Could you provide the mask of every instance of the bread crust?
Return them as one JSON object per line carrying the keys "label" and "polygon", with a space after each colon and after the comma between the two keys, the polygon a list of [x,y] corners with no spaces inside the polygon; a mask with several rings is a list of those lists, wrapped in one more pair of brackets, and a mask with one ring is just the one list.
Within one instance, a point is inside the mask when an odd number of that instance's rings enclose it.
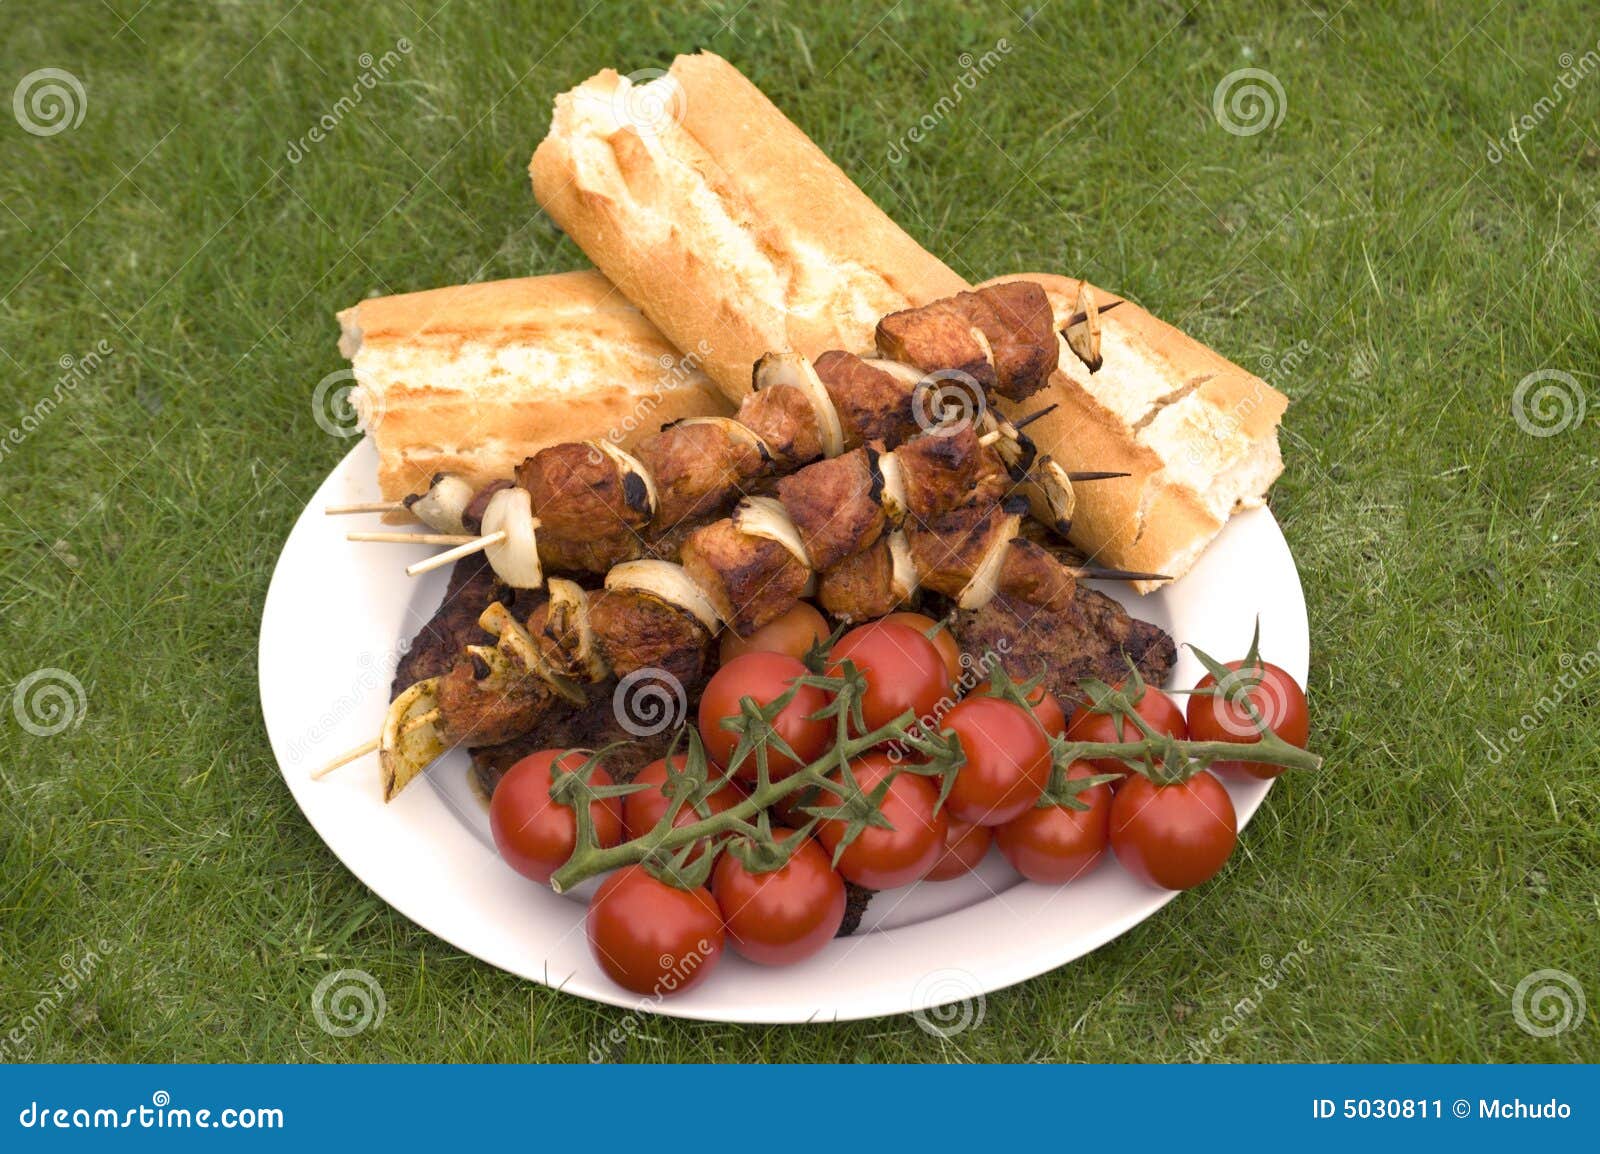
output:
{"label": "bread crust", "polygon": [[751,365],[766,352],[793,350],[812,357],[832,348],[859,353],[872,347],[873,328],[882,316],[962,291],[967,283],[905,233],[756,87],[723,58],[704,52],[677,58],[661,83],[670,86],[649,107],[667,112],[626,125],[632,82],[607,69],[557,98],[551,129],[529,164],[534,191],[541,205],[590,257],[673,341],[693,347],[704,339],[711,347],[703,368],[735,404],[751,390]]}
{"label": "bread crust", "polygon": [[352,360],[366,432],[379,451],[379,487],[387,501],[424,490],[436,471],[460,473],[477,486],[508,477],[525,458],[555,442],[606,437],[625,447],[672,421],[687,417],[730,414],[731,408],[697,368],[697,356],[684,356],[597,271],[584,271],[450,287],[366,300],[340,313],[342,353]]}
{"label": "bread crust", "polygon": [[[1062,340],[1058,365],[1047,388],[1019,406],[1001,405],[1013,416],[1052,401],[1059,407],[1027,428],[1038,446],[1069,470],[1123,470],[1131,476],[1079,486],[1071,538],[1098,564],[1182,576],[1237,509],[1259,504],[1283,468],[1276,431],[1289,401],[1279,390],[1120,296],[1090,285],[1101,306],[1122,301],[1117,309],[1101,315],[1103,366],[1092,375]],[[1082,281],[1051,274],[1025,273],[994,278],[985,284],[1028,278],[1044,287],[1060,317],[1072,314]],[[1162,582],[1137,582],[1134,588],[1148,593]]]}

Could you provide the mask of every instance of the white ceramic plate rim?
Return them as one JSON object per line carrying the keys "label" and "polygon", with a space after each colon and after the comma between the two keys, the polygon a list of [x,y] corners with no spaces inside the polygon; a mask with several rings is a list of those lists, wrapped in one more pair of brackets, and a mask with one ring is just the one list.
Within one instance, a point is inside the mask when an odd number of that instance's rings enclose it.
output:
{"label": "white ceramic plate rim", "polygon": [[[980,874],[985,890],[962,908],[937,916],[953,891],[925,885],[874,897],[874,910],[893,927],[838,940],[801,966],[760,968],[729,955],[705,983],[686,993],[644,1000],[609,983],[588,954],[581,905],[529,883],[501,863],[482,833],[484,822],[463,789],[465,755],[457,752],[429,774],[444,785],[419,780],[387,807],[380,799],[373,757],[314,782],[310,770],[376,734],[384,711],[395,650],[438,605],[444,577],[420,584],[402,576],[403,565],[424,553],[409,546],[351,545],[343,534],[372,519],[324,516],[327,504],[376,499],[374,453],[363,441],[344,457],[303,510],[278,559],[263,611],[259,664],[262,709],[272,748],[294,799],[331,850],[373,892],[420,926],[488,964],[585,998],[638,1011],[706,1020],[763,1023],[854,1019],[956,1006],[955,1014],[982,1014],[982,996],[1067,964],[1147,919],[1178,895],[1144,888],[1109,861],[1067,888],[1021,883],[993,853]],[[1185,641],[1218,655],[1232,655],[1246,643],[1259,613],[1267,656],[1304,682],[1310,660],[1304,595],[1287,545],[1269,510],[1238,514],[1187,577],[1147,599],[1108,589]],[[1229,784],[1243,827],[1261,804],[1271,783]],[[1191,685],[1202,670],[1191,654],[1183,649],[1171,685]],[[933,912],[914,924],[894,924],[898,902],[923,903]],[[1248,884],[1246,858],[1213,885]]]}

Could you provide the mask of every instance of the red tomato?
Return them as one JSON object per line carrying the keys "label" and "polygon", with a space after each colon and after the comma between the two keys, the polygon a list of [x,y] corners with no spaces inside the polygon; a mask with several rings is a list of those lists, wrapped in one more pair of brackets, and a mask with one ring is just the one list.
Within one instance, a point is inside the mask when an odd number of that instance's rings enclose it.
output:
{"label": "red tomato", "polygon": [[[622,798],[622,813],[625,831],[629,840],[641,837],[655,826],[667,811],[669,800],[665,792],[666,774],[666,760],[660,759],[643,768],[633,780],[634,784],[651,784],[657,787],[626,795]],[[744,794],[734,785],[728,784],[711,793],[703,802],[712,815],[724,812],[744,800]],[[680,809],[674,821],[675,827],[691,824],[703,818],[687,801]],[[681,771],[687,760],[682,754],[674,756],[674,768]]]}
{"label": "red tomato", "polygon": [[[715,866],[712,890],[726,926],[733,950],[750,961],[768,965],[793,964],[817,953],[838,933],[847,906],[844,882],[818,844],[807,838],[778,871],[752,873],[730,853],[725,853]],[[781,840],[794,836],[792,831],[774,827],[773,833]]]}
{"label": "red tomato", "polygon": [[606,878],[590,904],[586,920],[587,937],[596,960],[611,979],[634,993],[659,996],[691,988],[707,978],[725,948],[725,928],[715,901],[704,888],[680,889],[659,881],[638,864],[624,867]]}
{"label": "red tomato", "polygon": [[[867,826],[844,851],[835,868],[844,878],[872,890],[886,890],[910,884],[924,877],[944,853],[949,823],[943,811],[935,813],[939,790],[929,779],[898,771],[886,754],[872,752],[851,763],[851,770],[862,791],[869,793],[887,777],[893,776],[880,809],[893,828]],[[817,837],[832,858],[848,825],[843,819],[823,820],[817,828]],[[831,807],[840,804],[838,796],[824,791],[816,804]]]}
{"label": "red tomato", "polygon": [[761,651],[782,653],[801,660],[816,643],[828,639],[830,631],[822,614],[808,602],[799,601],[779,617],[754,631],[749,637],[741,637],[729,629],[722,633],[720,645],[720,663],[724,664],[747,653]]}
{"label": "red tomato", "polygon": [[[1065,884],[1084,874],[1099,861],[1109,842],[1112,792],[1108,784],[1100,784],[1078,794],[1077,799],[1091,807],[1085,811],[1062,806],[1034,807],[997,829],[995,836],[1003,856],[1028,880],[1045,884]],[[1067,768],[1068,779],[1090,777],[1100,772],[1087,761],[1075,761]]]}
{"label": "red tomato", "polygon": [[936,718],[942,702],[950,692],[944,661],[934,643],[915,629],[902,624],[878,621],[849,630],[832,649],[829,676],[838,676],[845,660],[851,661],[867,681],[862,700],[862,716],[869,731],[884,726],[909,709],[916,719]]}
{"label": "red tomato", "polygon": [[1161,888],[1176,890],[1190,889],[1212,878],[1227,861],[1237,842],[1237,817],[1231,799],[1217,777],[1203,770],[1181,784],[1157,785],[1142,775],[1131,775],[1115,796],[1111,809],[1111,845],[1119,862],[1134,876]]}
{"label": "red tomato", "polygon": [[987,853],[993,840],[993,831],[988,827],[950,818],[944,852],[924,879],[930,881],[952,880],[970,872],[977,867]]}
{"label": "red tomato", "polygon": [[[1065,734],[1069,740],[1102,743],[1142,740],[1144,734],[1131,722],[1123,722],[1109,714],[1093,712],[1087,703],[1074,710]],[[1148,685],[1134,705],[1136,711],[1156,733],[1168,735],[1180,740],[1190,736],[1182,710],[1170,696],[1155,687]],[[1131,774],[1128,766],[1116,758],[1098,758],[1091,761],[1098,772]],[[1120,781],[1115,788],[1121,789]]]}
{"label": "red tomato", "polygon": [[[508,770],[496,787],[490,803],[490,828],[502,858],[518,872],[545,885],[576,848],[576,818],[572,808],[551,799],[552,767],[560,756],[560,770],[570,772],[582,767],[588,756],[580,751],[545,750],[521,759]],[[589,806],[598,843],[603,847],[617,846],[623,839],[620,800],[613,798]],[[615,784],[603,765],[596,766],[589,779],[595,787]]]}
{"label": "red tomato", "polygon": [[[1286,671],[1270,663],[1261,663],[1251,669],[1252,675],[1259,673],[1260,682],[1248,691],[1248,699],[1268,726],[1283,740],[1302,749],[1307,746],[1309,738],[1308,704],[1303,690]],[[1254,744],[1261,740],[1255,724],[1240,706],[1219,696],[1191,694],[1188,703],[1188,729],[1194,740]],[[1234,771],[1253,777],[1267,779],[1281,774],[1284,768],[1264,763],[1231,760],[1213,762],[1213,770]],[[1197,689],[1216,685],[1216,679],[1208,673],[1197,683]],[[1239,670],[1245,664],[1241,661],[1227,662],[1228,669]]]}
{"label": "red tomato", "polygon": [[[735,734],[719,726],[720,719],[740,716],[740,700],[747,696],[766,706],[788,691],[793,680],[810,673],[801,661],[788,655],[757,651],[738,657],[721,667],[706,686],[699,707],[698,721],[701,737],[710,759],[726,769],[738,742]],[[814,719],[811,715],[827,706],[827,694],[813,686],[802,686],[773,722],[776,732],[801,759],[798,763],[773,749],[768,752],[769,770],[773,781],[785,777],[820,757],[828,748],[835,724],[831,718]],[[758,776],[754,751],[740,766],[736,776],[743,781],[754,782]]]}
{"label": "red tomato", "polygon": [[950,629],[925,614],[904,611],[891,613],[878,620],[883,623],[900,624],[911,628],[932,641],[944,662],[949,683],[953,685],[959,680],[961,673],[961,649]]}
{"label": "red tomato", "polygon": [[969,696],[946,715],[941,725],[955,734],[966,757],[945,803],[953,817],[987,826],[1000,825],[1015,818],[1034,805],[1048,783],[1051,766],[1050,749],[1044,733],[1029,712],[1011,702],[997,698]]}
{"label": "red tomato", "polygon": [[[1065,713],[1058,699],[1040,684],[1030,693],[1027,699],[1034,714],[1047,734],[1053,737],[1063,736],[1067,729]],[[969,696],[988,696],[992,689],[992,683],[986,679],[978,685]]]}

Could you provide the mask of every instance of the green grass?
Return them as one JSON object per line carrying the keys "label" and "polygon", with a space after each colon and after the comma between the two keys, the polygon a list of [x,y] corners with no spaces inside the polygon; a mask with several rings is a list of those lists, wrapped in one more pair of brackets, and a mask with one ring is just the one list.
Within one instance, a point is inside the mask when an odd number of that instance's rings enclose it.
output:
{"label": "green grass", "polygon": [[[1,82],[52,66],[77,76],[88,98],[81,125],[43,138],[0,116],[0,438],[55,389],[63,357],[112,350],[0,464],[0,1039],[10,1060],[578,1059],[623,1015],[515,979],[462,955],[388,909],[340,866],[296,810],[266,745],[253,673],[259,615],[273,561],[294,517],[349,444],[319,430],[309,397],[338,360],[332,312],[368,294],[574,268],[583,258],[534,207],[524,171],[555,94],[603,66],[661,67],[675,51],[714,47],[746,71],[913,234],[972,278],[1024,267],[1076,272],[1123,291],[1274,381],[1294,398],[1284,435],[1289,467],[1272,500],[1301,566],[1313,629],[1313,739],[1329,767],[1276,788],[1224,875],[1085,960],[988,999],[982,1026],[941,1042],[907,1018],[783,1029],[649,1020],[617,1053],[638,1060],[1171,1060],[1210,1043],[1218,1060],[1600,1060],[1600,746],[1587,716],[1599,702],[1600,410],[1557,436],[1534,438],[1512,420],[1512,390],[1535,369],[1568,371],[1600,406],[1595,280],[1600,248],[1600,72],[1537,114],[1571,54],[1596,47],[1591,7],[1573,0],[1534,5],[1137,2],[1043,6],[1027,27],[1005,5],[653,5],[637,10],[439,0],[328,5],[78,2],[0,7]],[[388,994],[382,1027],[345,1040],[323,1034],[309,1009],[315,983],[341,966],[369,970]],[[1526,973],[1566,970],[1587,987],[1588,1015],[1559,1036],[1537,1039],[1514,1024],[1510,994]],[[13,724],[11,686],[47,666],[79,679],[88,705],[77,728],[39,738]],[[1218,82],[1244,66],[1270,70],[1288,102],[1281,124],[1251,137],[1223,132],[1211,111]],[[885,152],[961,75],[960,53],[989,50],[1004,36],[1013,50],[896,166]],[[298,165],[285,151],[402,35],[415,47]],[[1518,744],[1504,735],[1572,663],[1592,655],[1554,715]],[[1262,961],[1305,941],[1305,961],[1236,1024],[1229,1009],[1253,992]],[[1536,124],[1498,165],[1488,146],[1526,113]],[[103,957],[68,991],[60,967],[104,941]],[[1510,747],[1496,765],[1481,734]]]}

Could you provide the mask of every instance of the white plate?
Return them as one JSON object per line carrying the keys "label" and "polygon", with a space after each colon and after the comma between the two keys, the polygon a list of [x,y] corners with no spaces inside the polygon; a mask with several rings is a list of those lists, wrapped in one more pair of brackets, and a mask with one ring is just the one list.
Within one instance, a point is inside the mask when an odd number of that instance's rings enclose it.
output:
{"label": "white plate", "polygon": [[[426,553],[421,547],[349,544],[343,534],[365,518],[325,516],[326,504],[376,500],[374,452],[363,442],[345,457],[303,511],[279,558],[263,612],[259,665],[262,707],[271,743],[291,792],[319,835],[358,878],[414,922],[491,965],[593,1000],[658,1013],[717,1021],[772,1022],[865,1018],[964,1002],[1040,974],[1086,954],[1154,914],[1176,895],[1143,887],[1109,861],[1067,888],[1023,883],[995,852],[972,877],[877,895],[860,934],[837,941],[802,965],[766,970],[728,954],[710,980],[689,993],[645,1002],[608,982],[588,954],[583,903],[532,884],[499,862],[489,835],[486,809],[467,784],[467,756],[455,751],[386,807],[380,798],[375,754],[314,782],[311,770],[378,733],[397,652],[437,607],[447,578],[443,571],[412,581],[402,567]],[[1305,605],[1293,559],[1269,510],[1237,516],[1189,575],[1158,594],[1139,599],[1120,587],[1108,588],[1140,616],[1222,658],[1242,652],[1259,613],[1267,657],[1304,682],[1310,655]],[[1270,782],[1229,784],[1243,826],[1262,802]],[[1191,653],[1181,650],[1172,685],[1191,685],[1203,671]],[[1226,884],[1238,884],[1248,866],[1237,866]]]}

